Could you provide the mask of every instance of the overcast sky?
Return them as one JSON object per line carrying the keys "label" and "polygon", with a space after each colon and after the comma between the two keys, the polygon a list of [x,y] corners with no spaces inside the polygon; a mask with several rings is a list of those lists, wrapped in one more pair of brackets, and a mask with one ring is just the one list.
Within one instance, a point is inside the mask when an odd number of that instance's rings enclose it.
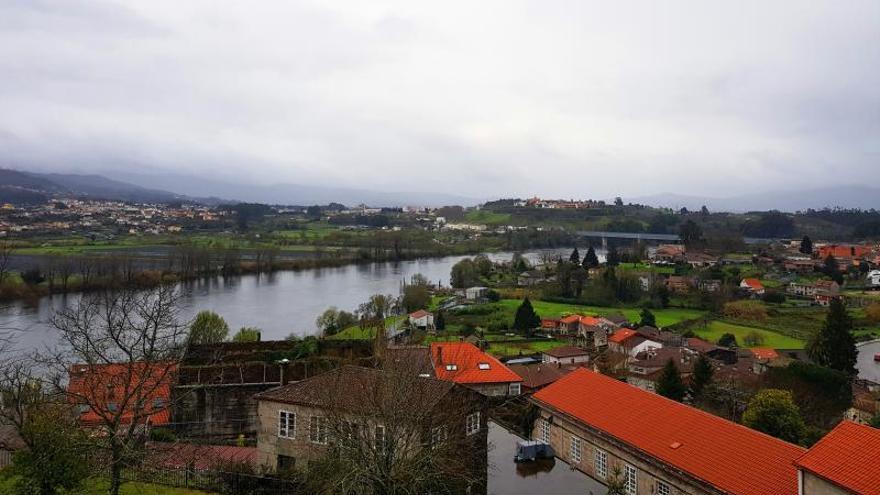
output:
{"label": "overcast sky", "polygon": [[139,2],[5,0],[0,3],[0,164],[34,170],[160,172],[189,173],[242,182],[287,182],[395,190],[427,190],[481,196],[613,197],[672,192],[723,196],[752,191],[877,182],[880,169],[880,0],[637,1],[359,1],[343,2],[150,0]]}

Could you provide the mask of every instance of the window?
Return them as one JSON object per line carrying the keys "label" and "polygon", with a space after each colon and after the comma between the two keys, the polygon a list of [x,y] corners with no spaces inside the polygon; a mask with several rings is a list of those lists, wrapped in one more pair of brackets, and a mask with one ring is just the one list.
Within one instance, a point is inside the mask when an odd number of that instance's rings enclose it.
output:
{"label": "window", "polygon": [[480,429],[480,412],[470,413],[466,418],[466,433],[468,436],[477,433]]}
{"label": "window", "polygon": [[490,368],[490,367],[489,363],[482,362],[478,364],[478,368],[481,370],[489,370]]}
{"label": "window", "polygon": [[546,419],[541,422],[540,431],[540,439],[544,442],[550,444],[550,437],[551,425],[548,419]]}
{"label": "window", "polygon": [[661,481],[658,481],[657,488],[657,494],[660,495],[671,495],[671,491],[669,485]]}
{"label": "window", "polygon": [[441,426],[432,428],[431,437],[431,444],[432,448],[438,446],[446,441],[448,437],[448,429],[446,425]]}
{"label": "window", "polygon": [[636,468],[632,466],[627,464],[624,471],[624,479],[625,491],[627,495],[637,495],[637,472]]}
{"label": "window", "polygon": [[277,470],[281,472],[289,471],[295,468],[295,458],[290,456],[278,455],[277,458]]}
{"label": "window", "polygon": [[319,416],[310,416],[309,433],[309,438],[312,443],[321,444],[327,444],[327,419]]}
{"label": "window", "polygon": [[581,439],[572,435],[570,446],[570,461],[573,463],[581,463]]}
{"label": "window", "polygon": [[607,477],[607,453],[601,450],[595,450],[594,464],[595,472],[597,476],[603,479]]}
{"label": "window", "polygon": [[375,450],[379,453],[385,453],[386,442],[385,427],[380,425],[375,427]]}
{"label": "window", "polygon": [[295,438],[296,416],[295,412],[283,411],[279,411],[279,423],[278,436],[284,438]]}
{"label": "window", "polygon": [[456,371],[457,369],[457,365],[455,364],[447,364],[446,366],[446,370],[449,371]]}
{"label": "window", "polygon": [[511,383],[509,386],[509,395],[514,396],[520,395],[521,391],[521,384],[519,383]]}

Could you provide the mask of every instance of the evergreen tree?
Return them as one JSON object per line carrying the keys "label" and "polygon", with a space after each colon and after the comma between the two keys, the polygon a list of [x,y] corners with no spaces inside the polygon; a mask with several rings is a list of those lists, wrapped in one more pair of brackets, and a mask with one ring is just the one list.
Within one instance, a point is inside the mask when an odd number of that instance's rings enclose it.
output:
{"label": "evergreen tree", "polygon": [[714,370],[711,363],[708,358],[701,354],[700,355],[695,363],[693,374],[691,378],[691,386],[690,388],[692,396],[696,399],[700,398],[708,385],[710,384],[713,378]]}
{"label": "evergreen tree", "polygon": [[852,318],[848,314],[844,302],[839,298],[834,298],[831,302],[826,320],[822,328],[808,344],[807,349],[809,356],[816,364],[841,371],[853,376],[857,373],[855,366],[857,359],[857,350],[855,346],[855,340],[852,334],[853,324]]}
{"label": "evergreen tree", "polygon": [[829,255],[829,256],[825,258],[823,270],[825,274],[831,278],[839,284],[843,284],[843,276],[840,270],[839,265],[836,259],[833,255]]}
{"label": "evergreen tree", "polygon": [[800,244],[799,252],[804,254],[811,255],[813,251],[813,245],[810,237],[805,235],[802,240]]}
{"label": "evergreen tree", "polygon": [[528,297],[525,297],[516,312],[513,327],[513,328],[519,331],[525,332],[531,330],[540,326],[541,322],[540,318],[533,308]]}
{"label": "evergreen tree", "polygon": [[657,381],[656,390],[658,394],[676,401],[681,402],[684,398],[687,391],[687,388],[682,379],[679,371],[674,361],[669,359],[662,371],[660,376]]}
{"label": "evergreen tree", "polygon": [[576,265],[580,264],[580,257],[579,252],[577,247],[575,247],[570,256],[570,257],[569,261],[574,264]]}
{"label": "evergreen tree", "polygon": [[588,269],[590,268],[594,268],[599,266],[599,260],[597,256],[593,247],[589,246],[588,250],[583,259],[583,267]]}
{"label": "evergreen tree", "polygon": [[435,327],[437,331],[441,331],[445,330],[446,323],[445,322],[445,317],[442,310],[437,313],[434,321]]}
{"label": "evergreen tree", "polygon": [[679,232],[680,237],[685,246],[689,247],[698,244],[702,241],[703,232],[701,227],[697,223],[689,219],[680,225]]}
{"label": "evergreen tree", "polygon": [[612,247],[608,250],[606,257],[606,264],[609,266],[617,266],[620,262],[620,256],[616,248]]}
{"label": "evergreen tree", "polygon": [[724,333],[717,342],[719,346],[726,347],[737,347],[738,343],[735,335],[731,333]]}
{"label": "evergreen tree", "polygon": [[656,319],[654,314],[647,308],[646,308],[641,311],[640,315],[640,319],[639,326],[645,326],[656,327]]}

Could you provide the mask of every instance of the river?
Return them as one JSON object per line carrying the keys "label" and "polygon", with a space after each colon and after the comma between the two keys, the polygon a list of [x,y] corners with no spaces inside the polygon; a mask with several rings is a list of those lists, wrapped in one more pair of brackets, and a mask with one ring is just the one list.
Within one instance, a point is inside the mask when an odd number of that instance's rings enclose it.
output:
{"label": "river", "polygon": [[880,354],[880,339],[876,341],[865,343],[858,346],[858,356],[857,367],[860,378],[870,380],[874,382],[880,383],[880,362],[874,361],[874,354]]}
{"label": "river", "polygon": [[[423,274],[433,283],[448,286],[452,266],[467,256],[453,256],[396,262],[370,263],[339,267],[245,275],[233,277],[215,277],[181,284],[181,320],[186,321],[202,310],[212,310],[224,317],[233,331],[243,326],[262,328],[264,340],[282,339],[292,333],[302,336],[314,333],[316,317],[331,306],[351,311],[373,294],[380,293],[397,295],[402,282],[417,273]],[[16,329],[16,349],[38,349],[42,344],[54,342],[54,330],[49,323],[54,311],[77,302],[81,296],[76,294],[46,296],[35,303],[13,302],[0,310],[0,329]],[[532,261],[538,260],[545,254],[569,256],[570,249],[546,251],[525,252],[525,257]],[[513,253],[494,253],[487,255],[494,260],[509,260]]]}

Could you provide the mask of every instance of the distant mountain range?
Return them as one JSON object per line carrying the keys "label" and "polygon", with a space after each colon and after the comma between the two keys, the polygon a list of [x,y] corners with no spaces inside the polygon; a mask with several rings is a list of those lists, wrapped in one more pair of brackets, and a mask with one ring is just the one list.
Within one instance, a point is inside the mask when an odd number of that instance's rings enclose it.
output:
{"label": "distant mountain range", "polygon": [[0,202],[21,203],[40,203],[57,196],[68,196],[150,203],[193,202],[209,205],[240,202],[254,202],[271,204],[304,206],[336,202],[351,206],[361,204],[378,207],[385,206],[437,206],[456,205],[471,206],[483,202],[478,199],[448,194],[415,191],[409,192],[383,192],[346,188],[335,188],[290,184],[262,185],[238,184],[204,177],[164,174],[135,174],[120,172],[109,172],[104,175],[88,174],[33,173],[9,169],[0,169]]}
{"label": "distant mountain range", "polygon": [[224,201],[217,198],[207,197],[198,198],[157,189],[152,189],[112,179],[99,175],[87,175],[48,173],[47,174],[26,172],[9,169],[0,169],[0,202],[7,202],[15,204],[44,202],[51,198],[64,196],[149,203],[196,202],[207,204],[217,204]]}
{"label": "distant mountain range", "polygon": [[[487,200],[449,194],[419,191],[390,192],[293,184],[257,185],[228,182],[212,178],[169,174],[138,174],[114,171],[105,172],[101,175],[89,174],[34,173],[0,168],[0,202],[21,203],[41,203],[52,197],[67,196],[152,203],[193,202],[210,205],[239,202],[254,202],[271,204],[304,206],[336,202],[351,206],[362,204],[378,207],[385,206],[442,206],[451,205],[472,206]],[[791,212],[812,208],[839,207],[845,208],[880,209],[880,189],[864,186],[837,186],[810,190],[755,193],[724,198],[666,193],[623,199],[627,202],[659,207],[699,209],[704,205],[712,211],[738,212],[776,210]]]}
{"label": "distant mountain range", "polygon": [[486,200],[450,194],[423,191],[419,190],[399,192],[390,192],[283,183],[268,185],[258,185],[227,182],[206,177],[166,174],[137,174],[121,172],[106,172],[113,178],[152,188],[193,196],[214,196],[249,202],[304,206],[334,202],[351,206],[362,204],[378,207],[413,206],[446,206],[450,205],[473,206]]}
{"label": "distant mountain range", "polygon": [[717,198],[669,193],[665,193],[626,199],[624,201],[645,205],[678,209],[684,207],[690,210],[698,210],[704,205],[711,211],[723,211],[736,212],[778,210],[787,212],[838,207],[843,208],[880,209],[880,189],[864,186],[837,186],[832,187],[795,191],[780,191],[748,194],[724,198]]}

